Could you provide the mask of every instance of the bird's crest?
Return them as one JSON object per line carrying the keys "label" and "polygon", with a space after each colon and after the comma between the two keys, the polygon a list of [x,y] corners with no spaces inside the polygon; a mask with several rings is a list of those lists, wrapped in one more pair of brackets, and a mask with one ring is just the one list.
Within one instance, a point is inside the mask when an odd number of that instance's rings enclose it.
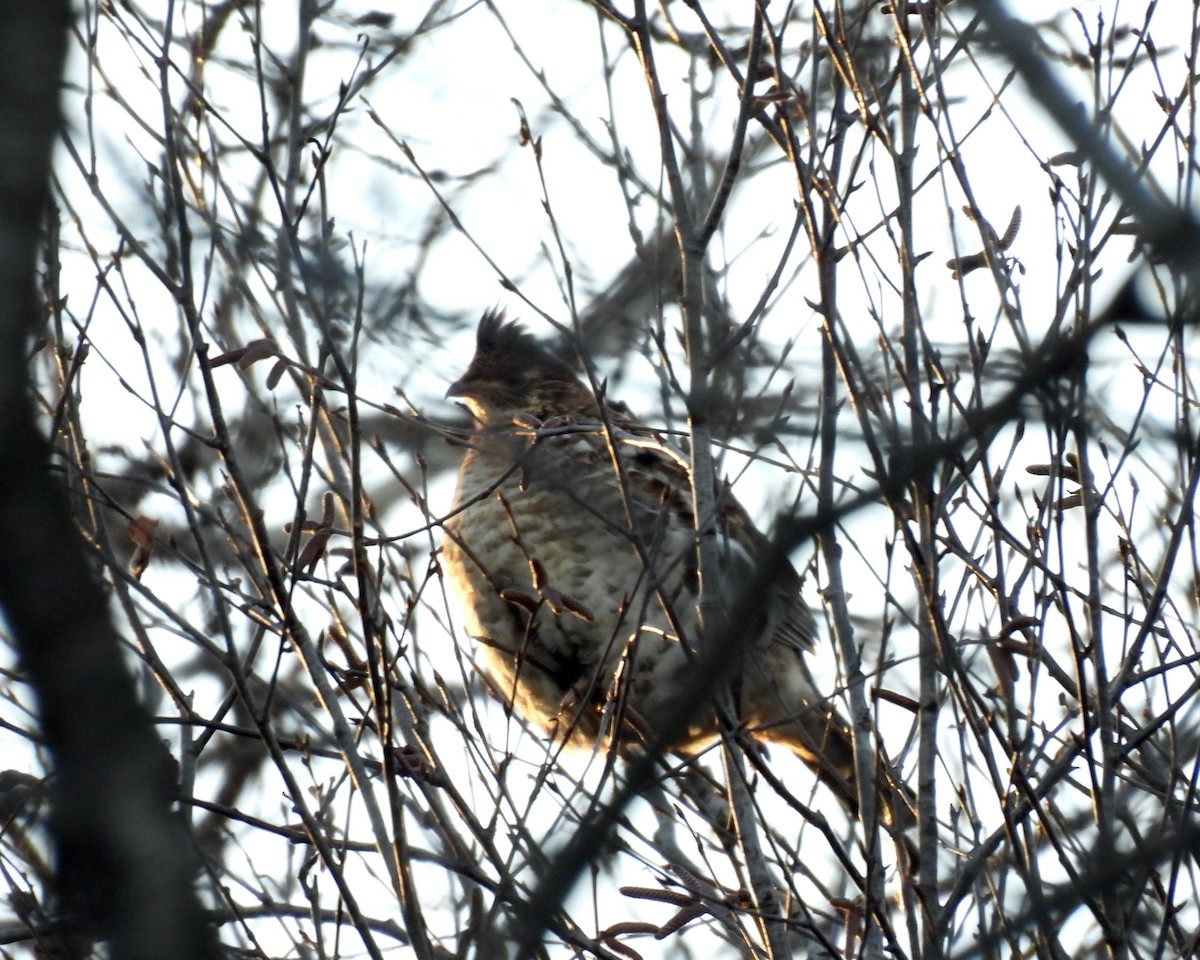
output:
{"label": "bird's crest", "polygon": [[510,424],[514,415],[528,413],[542,419],[552,415],[594,413],[595,402],[590,390],[568,364],[559,359],[519,323],[506,320],[503,311],[494,309],[485,313],[479,323],[475,354],[465,374],[448,389],[447,396],[463,398],[481,423],[496,425]]}
{"label": "bird's crest", "polygon": [[484,313],[477,330],[476,359],[490,358],[501,366],[511,364],[526,370],[536,370],[541,377],[571,381],[578,380],[573,369],[549,351],[541,341],[527,330],[520,322],[507,320],[503,309],[493,309]]}

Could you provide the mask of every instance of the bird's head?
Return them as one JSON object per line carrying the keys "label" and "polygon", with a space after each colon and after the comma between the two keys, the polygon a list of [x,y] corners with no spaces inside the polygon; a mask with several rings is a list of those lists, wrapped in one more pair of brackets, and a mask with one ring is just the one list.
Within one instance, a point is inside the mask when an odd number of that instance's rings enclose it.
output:
{"label": "bird's head", "polygon": [[595,413],[596,405],[592,393],[568,365],[554,356],[518,323],[505,320],[503,311],[492,310],[484,314],[478,327],[476,351],[466,373],[449,387],[445,396],[461,398],[482,426],[505,426],[520,414],[531,414],[541,420],[556,416]]}

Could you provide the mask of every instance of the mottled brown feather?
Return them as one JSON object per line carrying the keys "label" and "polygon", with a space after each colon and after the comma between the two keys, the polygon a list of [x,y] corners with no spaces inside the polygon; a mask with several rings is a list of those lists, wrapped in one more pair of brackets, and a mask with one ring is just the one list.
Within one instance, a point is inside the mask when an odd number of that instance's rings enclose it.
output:
{"label": "mottled brown feather", "polygon": [[[467,370],[446,394],[464,400],[478,424],[461,466],[454,511],[446,522],[442,564],[494,692],[555,739],[585,747],[626,749],[641,741],[647,719],[658,716],[678,693],[695,634],[697,582],[688,459],[657,432],[635,421],[622,406],[600,404],[589,386],[520,326],[491,311],[479,323],[476,352]],[[732,677],[741,723],[758,739],[784,744],[806,762],[850,809],[856,808],[849,728],[817,690],[803,656],[813,646],[814,620],[799,595],[800,578],[789,564],[780,570],[764,615],[747,629],[738,678]],[[738,583],[750,575],[767,541],[724,484],[717,491],[722,593],[731,602]],[[712,707],[701,710],[676,750],[694,753],[718,735]]]}

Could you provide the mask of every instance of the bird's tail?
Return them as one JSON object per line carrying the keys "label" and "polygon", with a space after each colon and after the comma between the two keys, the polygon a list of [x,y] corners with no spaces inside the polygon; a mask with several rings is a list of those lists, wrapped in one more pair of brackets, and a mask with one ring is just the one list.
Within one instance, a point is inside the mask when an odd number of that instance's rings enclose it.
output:
{"label": "bird's tail", "polygon": [[[851,731],[835,711],[810,705],[803,713],[784,722],[764,726],[754,731],[756,738],[786,746],[813,771],[819,780],[834,793],[853,817],[859,815],[859,794],[856,788],[856,772]],[[904,831],[916,823],[916,797],[905,783],[899,780],[886,762],[880,757],[875,765],[876,795],[883,822],[894,831]]]}

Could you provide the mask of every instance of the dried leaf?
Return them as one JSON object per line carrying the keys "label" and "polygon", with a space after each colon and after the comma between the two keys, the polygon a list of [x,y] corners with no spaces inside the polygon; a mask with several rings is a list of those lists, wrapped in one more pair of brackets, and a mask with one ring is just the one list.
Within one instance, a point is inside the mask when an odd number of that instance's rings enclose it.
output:
{"label": "dried leaf", "polygon": [[134,578],[139,580],[147,568],[153,553],[154,545],[154,534],[159,523],[158,520],[143,516],[138,516],[127,525],[126,530],[128,536],[135,546],[135,550],[130,562],[130,571]]}

